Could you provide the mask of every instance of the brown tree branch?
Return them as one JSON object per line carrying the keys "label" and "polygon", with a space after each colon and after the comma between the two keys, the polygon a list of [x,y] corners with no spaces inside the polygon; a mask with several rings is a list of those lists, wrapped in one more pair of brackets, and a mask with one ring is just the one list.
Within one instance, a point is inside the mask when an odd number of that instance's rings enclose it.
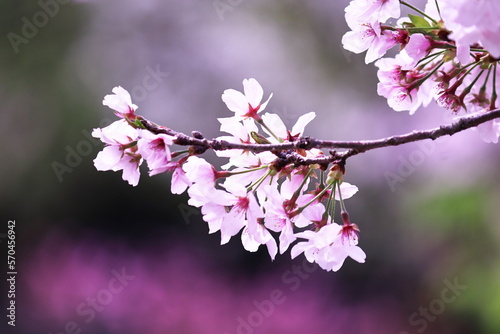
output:
{"label": "brown tree branch", "polygon": [[[265,151],[280,152],[288,152],[286,159],[289,163],[294,163],[300,165],[308,165],[317,163],[323,164],[339,160],[345,162],[346,159],[355,155],[374,149],[392,146],[396,146],[412,142],[428,139],[434,140],[445,135],[451,135],[476,126],[500,117],[500,109],[495,109],[490,111],[459,118],[458,120],[450,124],[427,130],[415,131],[408,133],[375,140],[349,141],[340,141],[318,140],[311,137],[302,137],[295,141],[276,144],[260,144],[232,143],[222,140],[213,139],[209,140],[205,138],[198,132],[193,132],[192,136],[188,136],[182,133],[177,132],[168,128],[158,126],[147,120],[139,116],[137,117],[145,129],[157,134],[162,133],[175,136],[174,143],[179,145],[188,146],[192,146],[198,155],[209,149],[217,150],[240,149],[256,153]],[[312,148],[347,149],[343,152],[330,151],[330,156],[307,159],[295,153],[295,150],[303,149],[307,150]]]}

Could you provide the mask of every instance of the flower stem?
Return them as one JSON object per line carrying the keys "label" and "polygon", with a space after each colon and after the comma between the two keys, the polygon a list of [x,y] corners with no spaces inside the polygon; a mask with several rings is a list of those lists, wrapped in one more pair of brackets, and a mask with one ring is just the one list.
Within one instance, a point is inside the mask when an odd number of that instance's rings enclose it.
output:
{"label": "flower stem", "polygon": [[302,182],[298,188],[293,194],[290,200],[293,203],[295,203],[296,199],[298,198],[300,194],[302,189],[313,171],[313,169],[309,169]]}
{"label": "flower stem", "polygon": [[438,21],[437,21],[431,17],[421,10],[408,3],[405,1],[400,1],[401,4],[406,6],[415,11],[421,15],[427,18],[433,22],[433,24],[438,25],[439,25]]}
{"label": "flower stem", "polygon": [[481,85],[480,92],[485,92],[486,90],[487,83],[489,79],[491,71],[493,66],[490,66],[488,69],[488,71],[485,79],[482,86]]}
{"label": "flower stem", "polygon": [[421,85],[437,71],[444,63],[444,61],[440,61],[435,67],[434,69],[433,69],[426,75],[422,78],[418,80],[417,80],[408,87],[408,91],[410,91],[420,86]]}
{"label": "flower stem", "polygon": [[[252,190],[253,189],[254,191],[260,186],[267,176],[269,176],[271,172],[270,168],[269,170],[256,181],[247,188],[247,190],[248,192]],[[255,188],[255,189],[252,188],[256,187]]]}
{"label": "flower stem", "polygon": [[[341,208],[341,211],[345,212],[346,211],[347,211],[345,207],[344,201],[343,200],[341,191],[340,187],[340,183],[337,182],[338,189],[339,195],[339,200]],[[334,191],[333,189],[332,191]]]}
{"label": "flower stem", "polygon": [[442,18],[440,8],[437,0],[435,0],[435,3],[438,14],[441,20],[442,20]]}
{"label": "flower stem", "polygon": [[497,96],[496,87],[496,75],[497,63],[495,62],[493,71],[493,75],[492,92],[491,97],[490,110],[496,109],[495,108]]}
{"label": "flower stem", "polygon": [[430,30],[430,31],[440,29],[440,27],[438,26],[432,26],[430,27],[406,27],[405,29],[411,32],[419,32],[423,31]]}
{"label": "flower stem", "polygon": [[[484,72],[484,70],[481,70],[481,71],[473,80],[461,93],[459,98],[463,101],[463,100],[467,94],[469,94],[471,90],[474,86],[477,81],[482,75]],[[471,71],[468,71],[464,76],[468,74]],[[472,71],[472,68],[471,69]]]}
{"label": "flower stem", "polygon": [[[420,67],[424,68],[425,66],[433,61],[439,56],[445,53],[446,52],[444,49],[443,51],[439,51],[435,53],[427,55],[427,56],[423,58],[417,63],[419,67]],[[425,60],[425,64],[424,62]]]}
{"label": "flower stem", "polygon": [[261,117],[257,122],[271,134],[277,141],[281,143],[285,141],[284,140],[278,137],[265,123]]}
{"label": "flower stem", "polygon": [[303,206],[298,208],[297,210],[300,212],[302,211],[308,206],[317,200],[317,199],[322,197],[324,193],[336,183],[336,181],[334,181],[326,186],[325,188],[321,190],[321,192],[316,195],[313,199]]}
{"label": "flower stem", "polygon": [[[332,223],[334,220],[336,202],[335,193],[336,193],[333,188],[333,191],[331,191],[329,199],[327,209],[324,211],[327,212],[331,204],[331,211],[330,216]],[[334,181],[337,183],[338,183],[338,181]],[[332,187],[335,188],[335,187],[336,186]]]}
{"label": "flower stem", "polygon": [[227,171],[225,175],[228,177],[234,175],[243,174],[247,173],[252,172],[266,168],[270,167],[268,166],[270,165],[261,165],[263,166],[256,167],[254,168],[237,171]]}
{"label": "flower stem", "polygon": [[189,152],[189,150],[182,150],[178,151],[175,151],[171,153],[171,157],[174,158],[179,156],[183,154],[188,154]]}

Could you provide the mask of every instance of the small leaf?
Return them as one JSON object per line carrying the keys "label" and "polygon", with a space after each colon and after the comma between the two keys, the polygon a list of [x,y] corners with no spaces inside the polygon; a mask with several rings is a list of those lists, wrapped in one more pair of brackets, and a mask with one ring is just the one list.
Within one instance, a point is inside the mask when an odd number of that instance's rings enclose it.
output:
{"label": "small leaf", "polygon": [[270,144],[270,143],[266,138],[259,134],[253,131],[251,131],[251,137],[259,144]]}
{"label": "small leaf", "polygon": [[410,14],[408,14],[408,16],[415,27],[420,28],[430,28],[431,26],[429,22],[424,18],[423,17]]}

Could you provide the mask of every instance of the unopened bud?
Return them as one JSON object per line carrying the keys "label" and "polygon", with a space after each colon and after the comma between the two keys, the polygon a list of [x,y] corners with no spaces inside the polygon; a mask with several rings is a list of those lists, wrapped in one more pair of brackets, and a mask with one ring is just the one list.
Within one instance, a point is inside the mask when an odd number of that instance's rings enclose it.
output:
{"label": "unopened bud", "polygon": [[331,184],[335,181],[338,181],[340,185],[343,181],[343,175],[344,173],[341,167],[337,164],[334,164],[330,169],[330,171],[327,176],[327,184]]}
{"label": "unopened bud", "polygon": [[357,232],[359,232],[360,231],[358,226],[356,225],[358,224],[351,223],[350,220],[348,212],[342,210],[341,215],[343,222],[344,228],[349,228]]}
{"label": "unopened bud", "polygon": [[266,138],[254,131],[251,131],[251,137],[257,142],[255,143],[262,144],[270,144],[270,140],[269,142]]}
{"label": "unopened bud", "polygon": [[125,116],[125,120],[129,123],[128,124],[134,128],[140,129],[144,129],[145,127],[140,118],[133,114],[128,114]]}
{"label": "unopened bud", "polygon": [[197,139],[204,139],[204,137],[201,132],[197,131],[192,131],[192,136]]}
{"label": "unopened bud", "polygon": [[345,225],[351,224],[350,223],[349,216],[348,212],[344,211],[342,211],[341,214],[342,220]]}

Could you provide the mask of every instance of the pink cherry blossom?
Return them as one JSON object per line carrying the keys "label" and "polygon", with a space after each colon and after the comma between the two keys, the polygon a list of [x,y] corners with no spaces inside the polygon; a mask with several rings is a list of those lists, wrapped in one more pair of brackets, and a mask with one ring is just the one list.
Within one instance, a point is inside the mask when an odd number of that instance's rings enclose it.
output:
{"label": "pink cherry blossom", "polygon": [[228,189],[233,197],[233,199],[227,202],[232,204],[231,209],[222,217],[220,229],[221,233],[221,244],[227,243],[231,237],[235,235],[243,228],[241,239],[245,249],[252,252],[256,251],[261,244],[266,244],[270,257],[274,260],[277,250],[277,246],[276,242],[270,233],[260,221],[265,216],[253,193],[248,193],[243,185],[233,184]]}
{"label": "pink cherry blossom", "polygon": [[390,18],[399,18],[400,14],[400,0],[353,0],[345,9],[347,22],[358,21],[363,20],[372,22],[384,22]]}
{"label": "pink cherry blossom", "polygon": [[[291,198],[284,198],[275,187],[268,186],[264,188],[267,196],[267,200],[264,205],[266,210],[265,217],[265,226],[275,232],[280,232],[280,254],[283,254],[288,248],[291,243],[297,239],[294,235],[291,213],[295,207],[289,208],[286,206]],[[309,225],[308,221],[305,226]]]}
{"label": "pink cherry blossom", "polygon": [[[209,233],[214,233],[221,230],[222,222],[224,218],[228,213],[227,208],[236,202],[233,195],[221,189],[217,189],[213,186],[205,184],[201,184],[195,183],[190,186],[188,190],[189,197],[188,204],[196,207],[200,207],[203,215],[203,220],[208,223]],[[243,226],[242,226],[233,234],[237,234],[238,232]]]}
{"label": "pink cherry blossom", "polygon": [[140,174],[139,167],[142,162],[141,156],[132,152],[134,151],[125,150],[122,159],[113,167],[113,171],[123,170],[122,177],[123,180],[127,181],[130,185],[135,186],[139,183]]}
{"label": "pink cherry blossom", "polygon": [[[309,226],[313,222],[308,218],[314,216],[314,212],[321,212],[319,220],[321,220],[321,216],[325,210],[324,206],[320,202],[315,202],[309,205],[299,213],[297,211],[298,208],[306,206],[315,196],[312,194],[301,194],[293,200],[292,199],[303,179],[303,175],[296,174],[292,174],[290,178],[285,179],[282,184],[279,191],[276,186],[267,186],[263,187],[266,200],[264,204],[265,212],[265,226],[271,230],[276,232],[280,232],[280,254],[284,253],[292,242],[296,240],[294,233],[294,227],[301,228]],[[352,196],[357,190],[356,186],[355,192],[351,187],[346,193],[347,197]],[[306,182],[305,188],[308,187]]]}
{"label": "pink cherry blossom", "polygon": [[[299,117],[299,118],[293,127],[291,131],[287,130],[286,126],[279,116],[279,115],[271,113],[266,113],[262,115],[262,119],[266,125],[270,128],[277,137],[286,140],[291,141],[301,137],[303,133],[305,128],[316,116],[315,112],[310,112]],[[264,130],[269,136],[269,142],[278,142],[265,127]]]}
{"label": "pink cherry blossom", "polygon": [[431,44],[427,37],[420,33],[416,33],[411,35],[408,43],[405,47],[405,50],[410,57],[416,62],[417,62],[427,55],[430,52]]}
{"label": "pink cherry blossom", "polygon": [[367,51],[365,58],[365,62],[368,64],[383,56],[388,50],[394,46],[397,42],[393,34],[386,32],[382,32],[379,22],[358,22],[356,21],[348,25],[353,30],[346,32],[342,38],[342,42],[344,49],[356,53],[360,53]]}
{"label": "pink cherry blossom", "polygon": [[171,181],[171,192],[174,194],[180,194],[184,192],[187,188],[193,184],[190,182],[182,168],[182,162],[178,161],[169,161],[163,168],[159,168],[155,169],[158,173],[162,173],[167,171],[172,172]]}
{"label": "pink cherry blossom", "polygon": [[[227,133],[231,134],[233,136],[226,136],[218,137],[219,140],[226,140],[231,142],[248,143],[255,143],[251,136],[251,132],[258,132],[258,129],[253,119],[244,119],[242,120],[237,117],[229,117],[227,118],[218,118],[218,120],[221,124],[220,130]],[[224,151],[219,151],[222,152],[228,152]]]}
{"label": "pink cherry blossom", "polygon": [[222,95],[222,99],[226,104],[229,110],[235,112],[236,116],[240,118],[252,118],[257,120],[260,119],[259,113],[263,111],[266,107],[273,94],[272,93],[264,103],[261,103],[263,96],[263,90],[260,84],[253,78],[243,80],[244,94],[233,89],[226,89]]}
{"label": "pink cherry blossom", "polygon": [[432,82],[428,80],[418,85],[413,85],[416,81],[420,79],[423,75],[413,70],[414,60],[403,50],[394,58],[385,58],[378,60],[375,64],[379,69],[377,73],[379,80],[377,87],[377,93],[382,96],[387,98],[389,106],[396,111],[408,110],[412,115],[422,104],[427,105],[432,97],[428,92],[429,86]]}
{"label": "pink cherry blossom", "polygon": [[[255,132],[258,133],[258,129],[253,119],[238,119],[238,117],[231,117],[229,118],[220,118],[218,119],[221,124],[221,131],[230,133],[233,136],[223,136],[217,137],[218,140],[222,140],[233,143],[240,143],[255,144],[255,140],[251,136],[251,132]],[[229,157],[229,162],[221,166],[222,169],[228,169],[232,167],[243,168],[251,166],[252,167],[256,167],[267,164],[275,159],[275,155],[269,152],[262,152],[257,154],[252,152],[239,149],[230,150],[216,151],[216,155],[220,157]],[[248,178],[248,176],[242,176],[242,178]]]}
{"label": "pink cherry blossom", "polygon": [[227,188],[232,199],[227,201],[228,206],[231,205],[231,208],[223,218],[221,225],[221,244],[224,244],[228,242],[232,236],[236,235],[243,227],[248,226],[250,235],[251,234],[255,233],[258,224],[257,219],[264,217],[262,210],[256,201],[255,196],[251,193],[247,193],[246,189],[243,185],[234,183],[234,184],[225,183],[226,188]]}
{"label": "pink cherry blossom", "polygon": [[[244,119],[242,120],[237,117],[230,117],[228,118],[219,118],[218,120],[221,124],[220,130],[230,134],[233,136],[220,136],[215,139],[222,140],[232,143],[255,143],[251,136],[251,132],[258,132],[258,129],[253,119]],[[248,166],[248,159],[255,160],[255,153],[238,149],[232,150],[224,150],[215,152],[217,156],[229,158],[229,162],[221,166],[222,169],[227,169],[234,166]]]}
{"label": "pink cherry blossom", "polygon": [[[248,206],[246,210],[247,221],[247,225],[241,234],[241,242],[246,250],[250,252],[256,252],[260,245],[266,245],[271,260],[274,260],[278,251],[278,247],[274,238],[261,221],[264,216],[262,209],[258,204],[253,194],[251,192],[245,196],[248,198]],[[245,197],[240,197],[238,203]],[[221,228],[221,234],[222,232],[222,226]]]}
{"label": "pink cherry blossom", "polygon": [[331,223],[322,227],[319,231],[315,232],[311,231],[305,231],[296,234],[296,237],[303,238],[309,240],[297,243],[291,250],[291,255],[293,259],[303,252],[310,263],[316,262],[322,268],[328,271],[338,271],[348,256],[363,264],[367,255],[357,245],[358,241],[357,237],[353,230],[352,226],[341,226],[335,223]]}
{"label": "pink cherry blossom", "polygon": [[[439,4],[441,12],[446,28],[452,31],[450,38],[456,42],[462,59],[458,58],[461,62],[468,61],[465,57],[468,53],[469,46],[474,43],[478,43],[488,51],[492,56],[496,58],[500,57],[500,45],[498,42],[498,35],[500,32],[500,22],[497,17],[500,17],[500,2],[496,0],[477,0],[473,1],[467,0],[440,0]],[[431,3],[435,1],[429,0],[427,7],[436,7]],[[460,53],[460,49],[465,50]]]}
{"label": "pink cherry blossom", "polygon": [[140,176],[139,167],[142,162],[142,157],[137,151],[136,141],[138,137],[138,131],[130,126],[125,120],[119,120],[102,129],[98,128],[93,130],[92,136],[99,139],[107,145],[98,154],[94,160],[94,164],[97,170],[102,171],[110,170],[115,171],[123,170],[122,178],[127,181],[131,186],[137,186]]}
{"label": "pink cherry blossom", "polygon": [[[253,193],[248,193],[246,189],[242,184],[236,183],[223,183],[227,191],[215,188],[213,183],[207,182],[198,182],[191,185],[188,191],[190,197],[188,203],[189,204],[196,207],[202,207],[203,219],[209,224],[209,233],[213,233],[220,230],[221,234],[221,245],[226,244],[234,236],[244,229],[241,237],[242,243],[245,249],[252,252],[256,251],[261,244],[265,244],[272,259],[274,259],[277,252],[277,247],[276,242],[270,233],[261,222],[264,214]],[[198,164],[198,171],[205,168],[204,164],[194,159],[188,170],[194,166],[194,164]]]}
{"label": "pink cherry blossom", "polygon": [[130,93],[120,86],[118,86],[112,89],[113,94],[106,95],[103,101],[103,105],[107,106],[115,111],[116,115],[121,118],[127,118],[130,120],[134,120],[136,117],[134,113],[138,107],[132,103]]}
{"label": "pink cherry blossom", "polygon": [[210,202],[208,202],[202,206],[201,211],[203,216],[203,220],[208,223],[209,229],[209,234],[215,233],[220,230],[222,222],[223,216],[227,213],[225,205],[220,205]]}
{"label": "pink cherry blossom", "polygon": [[278,249],[276,241],[271,234],[265,227],[258,223],[254,232],[250,233],[248,226],[244,228],[241,235],[242,243],[245,249],[250,252],[256,252],[261,245],[265,244],[268,250],[268,252],[272,260],[274,260]]}
{"label": "pink cherry blossom", "polygon": [[174,137],[164,134],[154,134],[147,130],[141,129],[139,131],[141,137],[138,141],[137,145],[138,147],[138,151],[146,161],[150,170],[149,174],[150,176],[155,175],[164,171],[166,166],[171,159],[171,155],[169,145],[172,145]]}
{"label": "pink cherry blossom", "polygon": [[205,185],[214,185],[216,178],[216,172],[213,166],[204,159],[197,156],[190,156],[184,164],[183,169],[187,177],[190,182]]}

